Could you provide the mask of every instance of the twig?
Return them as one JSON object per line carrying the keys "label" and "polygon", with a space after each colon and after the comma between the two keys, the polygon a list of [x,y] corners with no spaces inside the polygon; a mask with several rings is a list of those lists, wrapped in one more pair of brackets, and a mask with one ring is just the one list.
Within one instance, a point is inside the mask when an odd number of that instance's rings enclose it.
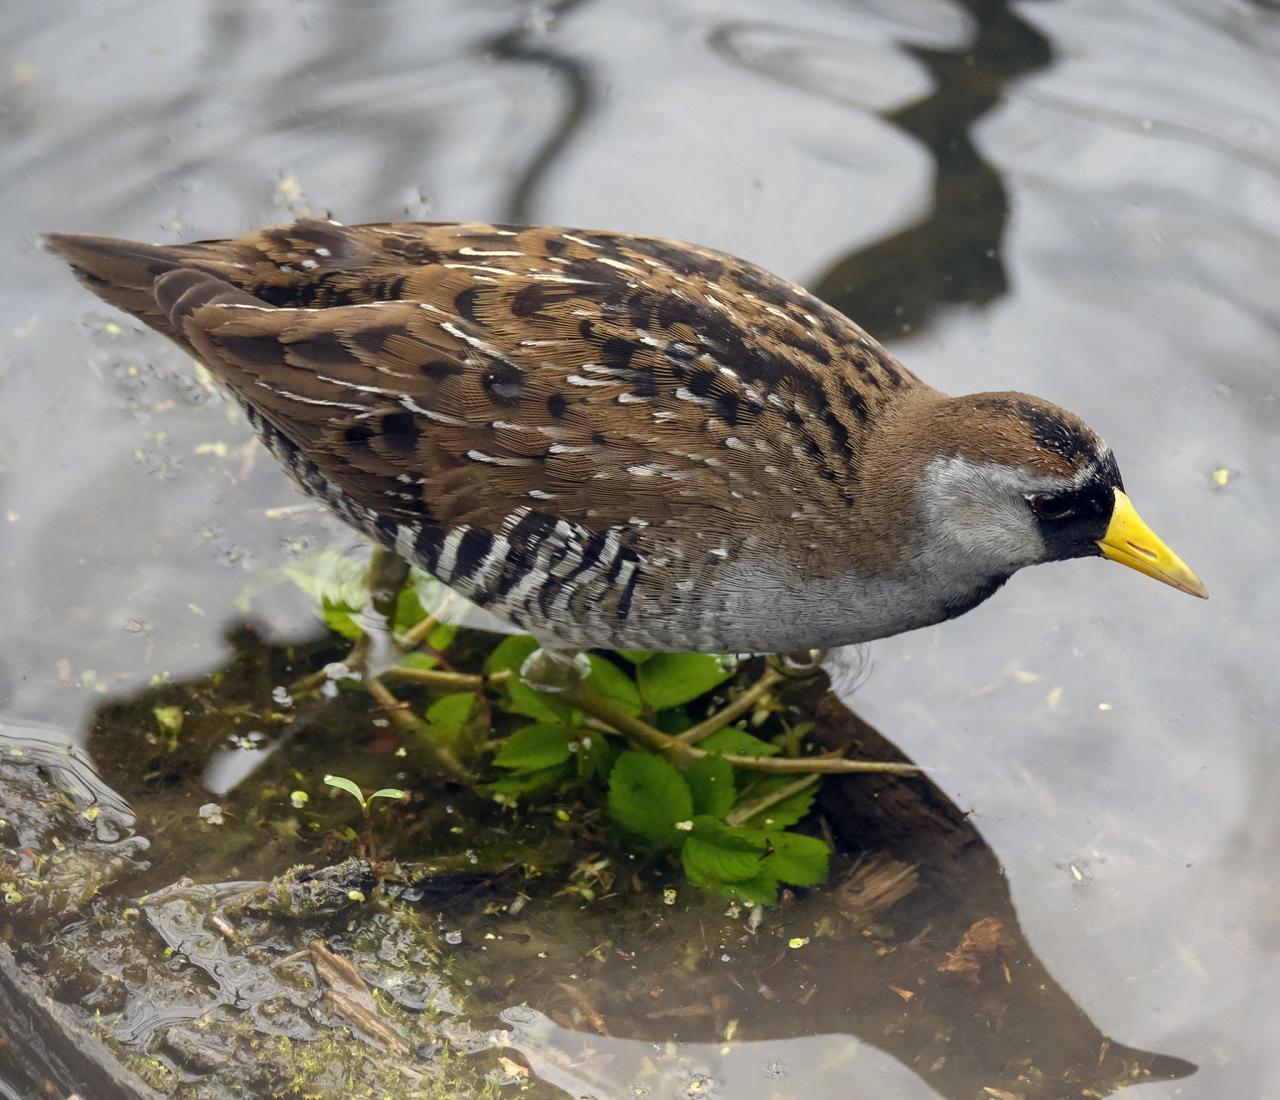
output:
{"label": "twig", "polygon": [[440,623],[444,617],[451,609],[457,598],[456,594],[450,591],[435,610],[426,616],[397,639],[397,644],[404,650],[411,650],[416,648]]}
{"label": "twig", "polygon": [[741,826],[757,815],[817,782],[820,778],[818,774],[809,774],[766,794],[750,803],[744,804],[726,816],[726,823],[731,826]]}
{"label": "twig", "polygon": [[[837,754],[808,757],[746,757],[724,753],[724,759],[736,767],[748,770],[778,774],[795,774],[800,773],[833,774],[872,773],[910,775],[922,771],[921,766],[913,764],[849,759]],[[707,754],[701,750],[689,750],[700,756]]]}
{"label": "twig", "polygon": [[469,772],[449,749],[437,743],[426,723],[413,714],[382,682],[379,677],[368,677],[364,682],[366,688],[392,721],[404,732],[414,735],[416,742],[424,745],[437,763],[458,781],[469,784],[473,781]]}
{"label": "twig", "polygon": [[677,736],[677,740],[686,745],[694,745],[728,725],[753,708],[756,702],[768,693],[771,689],[784,680],[784,676],[776,669],[768,668],[763,675],[726,706],[702,722],[695,725]]}
{"label": "twig", "polygon": [[391,678],[434,686],[451,688],[455,690],[470,690],[479,691],[486,687],[503,683],[512,676],[511,670],[500,670],[490,675],[469,674],[435,669],[424,669],[400,665],[395,665],[381,674],[385,678]]}
{"label": "twig", "polygon": [[627,713],[615,704],[591,691],[582,682],[548,697],[562,700],[599,720],[630,739],[665,754],[674,755],[676,759],[695,759],[706,754],[700,750],[687,748],[676,738]]}
{"label": "twig", "polygon": [[[681,738],[669,735],[635,717],[579,684],[553,696],[603,722],[627,738],[664,754],[677,763],[689,763],[708,756],[708,752],[685,743]],[[889,762],[851,760],[837,754],[809,757],[754,757],[723,753],[723,758],[733,766],[748,770],[779,774],[835,774],[868,773],[912,774],[920,770],[917,765]]]}

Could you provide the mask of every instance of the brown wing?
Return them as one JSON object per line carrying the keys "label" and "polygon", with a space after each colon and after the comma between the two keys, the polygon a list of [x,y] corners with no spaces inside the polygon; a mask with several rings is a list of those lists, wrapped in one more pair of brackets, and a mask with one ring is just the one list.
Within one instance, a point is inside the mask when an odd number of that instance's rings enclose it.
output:
{"label": "brown wing", "polygon": [[[394,224],[350,227],[305,220],[243,238],[128,254],[144,270],[126,279],[118,269],[98,279],[106,286],[153,283],[161,307],[138,307],[142,286],[116,299],[191,349],[336,483],[365,506],[392,516],[495,529],[518,509],[535,507],[589,527],[674,527],[721,540],[782,523],[798,541],[854,500],[858,459],[868,420],[878,407],[919,384],[858,327],[797,287],[722,253],[662,240],[588,231],[472,225]],[[83,249],[72,264],[95,275]],[[73,237],[53,243],[71,256]]]}

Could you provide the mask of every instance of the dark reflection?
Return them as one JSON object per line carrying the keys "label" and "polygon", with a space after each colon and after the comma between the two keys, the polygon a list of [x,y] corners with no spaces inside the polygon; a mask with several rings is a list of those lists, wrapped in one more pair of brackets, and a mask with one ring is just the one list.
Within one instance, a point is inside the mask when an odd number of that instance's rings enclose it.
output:
{"label": "dark reflection", "polygon": [[[536,810],[513,813],[458,789],[436,788],[423,756],[373,719],[363,695],[349,693],[292,707],[280,703],[279,685],[335,656],[329,643],[303,650],[271,645],[247,629],[231,638],[233,658],[223,670],[191,683],[162,685],[101,708],[88,742],[105,778],[134,804],[142,834],[153,837],[152,868],[128,886],[168,898],[199,848],[201,881],[269,878],[300,862],[335,865],[351,855],[349,799],[327,799],[318,776],[333,770],[369,788],[392,781],[415,790],[410,810],[385,816],[378,833],[383,854],[397,859],[393,881],[413,887],[404,898],[435,927],[462,929],[451,959],[453,988],[466,987],[466,1012],[479,1026],[512,1005],[528,1005],[569,1029],[655,1043],[711,1043],[845,1034],[888,1053],[947,1098],[1000,1095],[1046,1098],[1105,1094],[1144,1080],[1181,1078],[1196,1070],[1189,1062],[1111,1041],[1061,988],[1023,936],[997,858],[968,818],[928,778],[852,777],[826,783],[813,823],[842,852],[827,888],[792,896],[753,925],[746,913],[726,914],[726,902],[681,885],[679,905],[663,904],[661,888],[673,880],[614,851],[588,808],[577,808],[564,829]],[[107,1013],[118,1038],[143,1045],[174,1021],[273,1001],[262,962],[295,949],[294,938],[266,939],[243,973],[259,983],[242,989],[224,950],[211,962],[181,942],[185,968],[207,968],[198,998],[170,964],[135,962],[158,970]],[[816,720],[815,739],[871,759],[903,760],[898,748],[836,701],[823,678],[792,689],[790,704]],[[253,757],[241,785],[218,798],[221,823],[212,828],[204,815],[212,762],[230,750]],[[320,926],[336,951],[359,950],[361,922],[375,917],[354,905]],[[608,871],[590,897],[564,888],[603,858]],[[103,997],[89,978],[61,979],[86,1004]],[[300,815],[288,803],[295,787],[313,792],[310,808]],[[178,710],[185,716],[177,735],[160,733],[157,715],[171,725]],[[213,888],[201,904],[222,905],[227,888]],[[223,922],[241,928],[241,915],[224,907]],[[797,934],[807,938],[801,951],[787,945]]]}
{"label": "dark reflection", "polygon": [[905,49],[925,65],[937,84],[931,96],[889,114],[886,119],[920,140],[936,162],[933,207],[925,219],[833,266],[817,280],[816,293],[857,317],[862,324],[891,337],[902,325],[921,326],[938,304],[986,304],[1008,290],[1002,248],[1009,198],[1000,177],[974,144],[971,131],[978,120],[998,103],[1006,87],[1014,80],[1049,65],[1052,55],[1049,41],[1002,0],[968,0],[963,5],[977,23],[972,43],[953,52],[910,46]]}
{"label": "dark reflection", "polygon": [[[564,106],[512,187],[502,219],[517,224],[532,222],[533,200],[538,188],[587,118],[594,95],[588,67],[580,60],[564,55],[537,41],[538,29],[526,21],[485,41],[486,52],[496,60],[538,64],[555,75],[564,87],[566,98]],[[545,8],[532,6],[527,11],[547,29],[557,20],[583,6],[588,0],[562,0]]]}
{"label": "dark reflection", "polygon": [[[1009,288],[1001,250],[1008,211],[1008,197],[1002,179],[973,142],[972,131],[977,121],[997,104],[1012,81],[1048,66],[1053,58],[1050,43],[1005,0],[960,0],[976,26],[972,40],[953,50],[903,44],[897,48],[919,60],[935,82],[932,93],[883,117],[915,138],[929,151],[935,163],[933,202],[923,219],[844,258],[809,283],[815,293],[885,340],[926,323],[938,305],[991,303]],[[739,36],[760,26],[732,25],[718,29],[711,38],[712,46],[739,64],[758,69],[761,63],[736,49]],[[772,65],[764,73],[774,79],[800,82]]]}
{"label": "dark reflection", "polygon": [[[719,1042],[733,1020],[735,1040],[761,1040],[844,1032],[893,1056],[945,1097],[962,1100],[985,1095],[1055,1098],[1104,1095],[1139,1082],[1187,1077],[1197,1068],[1183,1059],[1129,1047],[1104,1035],[1047,970],[1020,928],[1004,875],[992,850],[963,812],[928,778],[844,777],[825,784],[816,828],[829,829],[845,858],[828,889],[797,898],[779,914],[786,933],[728,938],[711,905],[675,915],[655,929],[654,906],[631,918],[613,913],[607,929],[585,917],[578,933],[563,925],[567,946],[552,950],[544,975],[515,989],[562,1026],[654,1042]],[[809,699],[817,720],[816,738],[830,749],[854,744],[860,758],[905,761],[896,746],[829,695]],[[552,976],[583,967],[581,948],[597,932],[604,954],[643,958],[643,981],[606,962],[596,979],[559,987]],[[799,950],[787,948],[790,933],[823,928]]]}

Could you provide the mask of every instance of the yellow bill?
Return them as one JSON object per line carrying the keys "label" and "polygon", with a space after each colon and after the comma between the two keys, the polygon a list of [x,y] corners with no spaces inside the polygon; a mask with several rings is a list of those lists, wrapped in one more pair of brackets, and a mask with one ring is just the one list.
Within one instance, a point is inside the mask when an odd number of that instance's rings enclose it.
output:
{"label": "yellow bill", "polygon": [[1136,511],[1127,495],[1116,488],[1114,510],[1105,536],[1098,543],[1103,556],[1194,596],[1208,599],[1207,590],[1198,576],[1152,532]]}

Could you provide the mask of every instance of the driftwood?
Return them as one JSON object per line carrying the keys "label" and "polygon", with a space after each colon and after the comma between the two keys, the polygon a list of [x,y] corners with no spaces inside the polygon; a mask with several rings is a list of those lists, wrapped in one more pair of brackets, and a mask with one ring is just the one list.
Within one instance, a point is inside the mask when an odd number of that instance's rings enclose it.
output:
{"label": "driftwood", "polygon": [[27,1090],[25,1095],[55,1097],[66,1100],[79,1094],[89,1100],[160,1100],[160,1095],[123,1066],[103,1042],[88,1032],[73,1010],[51,999],[35,980],[22,973],[8,947],[0,943],[0,1066],[4,1067],[3,1079]]}

